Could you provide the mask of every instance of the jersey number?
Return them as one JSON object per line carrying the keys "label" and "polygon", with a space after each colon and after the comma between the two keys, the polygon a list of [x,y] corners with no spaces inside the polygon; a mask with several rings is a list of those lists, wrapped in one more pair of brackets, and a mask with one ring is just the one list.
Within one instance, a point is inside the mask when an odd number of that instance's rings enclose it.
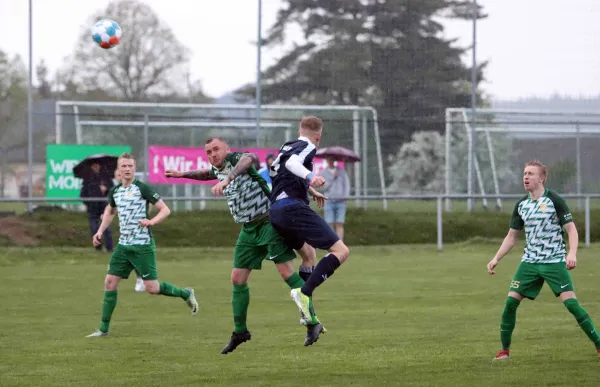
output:
{"label": "jersey number", "polygon": [[274,178],[277,174],[281,166],[280,163],[281,153],[279,153],[277,157],[272,164],[270,168],[270,173],[269,173],[271,178]]}

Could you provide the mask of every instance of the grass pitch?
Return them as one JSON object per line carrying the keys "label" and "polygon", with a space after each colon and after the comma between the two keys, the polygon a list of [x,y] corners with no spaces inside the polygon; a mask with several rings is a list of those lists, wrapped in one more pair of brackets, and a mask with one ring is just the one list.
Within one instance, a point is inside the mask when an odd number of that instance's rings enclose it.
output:
{"label": "grass pitch", "polygon": [[[134,293],[134,279],[122,281],[109,337],[92,339],[84,338],[99,326],[103,282],[108,256],[85,249],[35,249],[7,248],[0,250],[0,386],[301,386],[376,386],[391,385],[414,386],[468,386],[547,385],[599,386],[600,364],[595,349],[559,300],[545,287],[537,301],[524,301],[519,308],[511,361],[495,362],[491,360],[499,348],[499,322],[509,282],[519,260],[520,247],[503,260],[495,277],[487,275],[485,267],[498,246],[465,244],[448,247],[440,254],[432,246],[414,246],[353,248],[349,261],[315,292],[315,310],[329,331],[312,347],[302,347],[305,331],[299,324],[299,314],[287,288],[269,262],[250,276],[251,299],[248,324],[254,338],[226,356],[219,354],[232,332],[230,272],[232,249],[161,249],[159,240],[159,277],[180,286],[194,286],[201,307],[198,316],[192,317],[181,299]],[[579,267],[572,273],[581,303],[596,323],[600,323],[599,245],[579,251]]]}

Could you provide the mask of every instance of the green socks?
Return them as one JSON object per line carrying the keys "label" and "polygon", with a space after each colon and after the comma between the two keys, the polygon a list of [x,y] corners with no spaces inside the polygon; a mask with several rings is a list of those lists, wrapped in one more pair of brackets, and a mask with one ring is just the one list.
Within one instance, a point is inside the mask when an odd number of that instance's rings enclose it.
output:
{"label": "green socks", "polygon": [[[564,304],[567,309],[575,318],[581,328],[596,347],[596,349],[600,349],[600,335],[597,331],[592,320],[584,309],[579,304],[578,300],[574,298],[564,301]],[[509,350],[511,342],[512,333],[516,323],[516,310],[520,303],[520,301],[511,297],[507,297],[506,304],[502,315],[501,330],[501,334],[502,350]]]}
{"label": "green socks", "polygon": [[512,297],[508,296],[506,302],[504,310],[502,314],[502,318],[500,328],[500,332],[502,348],[504,350],[509,350],[511,342],[512,334],[516,324],[516,311],[520,303],[520,301]]}
{"label": "green socks", "polygon": [[100,331],[104,332],[108,332],[111,318],[113,312],[116,306],[117,300],[117,290],[111,291],[105,291],[104,296],[102,308],[102,313]]}
{"label": "green socks", "polygon": [[160,282],[160,294],[163,295],[173,297],[179,297],[185,300],[187,300],[190,296],[190,292],[184,289],[181,289],[167,282]]}
{"label": "green socks", "polygon": [[305,282],[298,273],[294,273],[289,277],[285,280],[286,284],[292,289],[301,288],[304,284]]}
{"label": "green socks", "polygon": [[233,287],[232,298],[232,302],[234,321],[234,333],[242,333],[247,331],[246,321],[250,298],[249,292],[249,288],[247,284],[239,285],[234,284]]}
{"label": "green socks", "polygon": [[585,310],[579,304],[577,299],[573,298],[564,301],[564,305],[568,310],[576,319],[579,325],[588,337],[595,345],[596,349],[600,349],[600,336],[597,331],[595,327],[593,322]]}

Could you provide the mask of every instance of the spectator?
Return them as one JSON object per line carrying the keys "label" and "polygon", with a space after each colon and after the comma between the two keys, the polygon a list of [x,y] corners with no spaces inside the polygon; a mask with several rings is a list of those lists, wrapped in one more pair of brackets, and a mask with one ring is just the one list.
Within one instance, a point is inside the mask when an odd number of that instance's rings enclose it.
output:
{"label": "spectator", "polygon": [[272,188],[272,184],[270,176],[270,168],[274,161],[275,157],[276,156],[272,153],[268,153],[265,160],[266,167],[259,170],[261,177],[263,177],[268,184],[269,188]]}
{"label": "spectator", "polygon": [[[86,201],[85,198],[107,198],[109,191],[114,185],[112,178],[104,176],[100,173],[102,166],[98,163],[93,163],[90,167],[93,172],[91,177],[83,180],[80,192],[80,197],[82,198],[87,210],[88,218],[91,234],[94,235],[97,231],[101,223],[101,218],[107,203],[104,201]],[[112,252],[113,248],[113,242],[111,229],[107,228],[104,234],[104,243],[107,251]],[[102,249],[102,244],[95,248],[100,252]]]}
{"label": "spectator", "polygon": [[343,240],[344,234],[344,228],[346,209],[346,201],[344,198],[348,197],[350,192],[349,181],[349,177],[344,169],[336,165],[333,158],[327,158],[327,167],[319,173],[325,179],[324,194],[329,199],[325,201],[324,210],[324,219],[335,231],[341,240]]}

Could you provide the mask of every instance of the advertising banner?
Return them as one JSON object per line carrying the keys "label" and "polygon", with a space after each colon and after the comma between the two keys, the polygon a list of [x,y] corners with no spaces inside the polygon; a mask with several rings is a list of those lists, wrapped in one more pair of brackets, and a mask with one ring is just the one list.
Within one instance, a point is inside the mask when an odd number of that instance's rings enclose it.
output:
{"label": "advertising banner", "polygon": [[[184,147],[150,146],[148,149],[149,161],[148,159],[149,173],[148,181],[152,184],[207,184],[214,185],[216,181],[201,181],[189,179],[177,179],[167,178],[163,175],[165,170],[170,169],[187,172],[187,171],[199,169],[207,169],[211,167],[203,148]],[[265,158],[269,153],[278,154],[278,149],[256,148],[231,148],[231,152],[245,152],[257,154],[261,164],[261,168],[265,166]],[[315,157],[313,172],[317,173],[326,168],[326,160]],[[343,167],[343,162],[337,164]]]}
{"label": "advertising banner", "polygon": [[118,156],[124,152],[131,152],[131,147],[127,146],[103,145],[85,145],[63,144],[49,144],[46,148],[46,197],[78,198],[80,191],[82,180],[73,176],[73,167],[88,156],[101,153]]}

